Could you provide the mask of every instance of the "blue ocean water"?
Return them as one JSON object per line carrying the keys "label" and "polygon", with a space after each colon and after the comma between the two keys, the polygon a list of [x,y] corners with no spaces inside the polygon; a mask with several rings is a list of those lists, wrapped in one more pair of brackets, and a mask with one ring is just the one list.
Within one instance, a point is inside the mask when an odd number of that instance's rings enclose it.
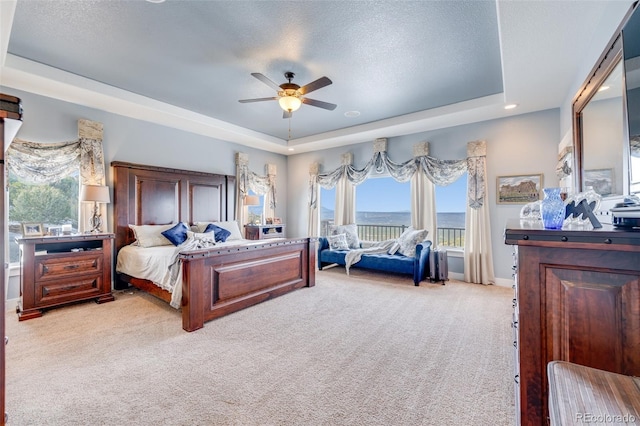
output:
{"label": "blue ocean water", "polygon": [[[356,223],[360,224],[387,225],[402,225],[409,226],[411,222],[411,217],[410,212],[406,211],[400,212],[357,212],[356,217]],[[437,214],[437,224],[439,228],[465,228],[465,212],[442,212]],[[321,221],[333,220],[334,214],[333,210],[323,208],[321,212]]]}

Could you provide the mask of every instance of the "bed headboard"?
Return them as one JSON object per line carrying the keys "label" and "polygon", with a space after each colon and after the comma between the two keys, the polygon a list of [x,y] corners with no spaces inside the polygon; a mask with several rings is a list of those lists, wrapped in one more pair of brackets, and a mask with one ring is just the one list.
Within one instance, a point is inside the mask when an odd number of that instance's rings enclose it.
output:
{"label": "bed headboard", "polygon": [[218,221],[233,220],[235,216],[235,176],[224,175],[135,164],[115,161],[110,164],[114,170],[114,222],[116,254],[120,248],[133,242],[134,236],[128,225],[168,224],[182,221],[191,224],[198,221]]}

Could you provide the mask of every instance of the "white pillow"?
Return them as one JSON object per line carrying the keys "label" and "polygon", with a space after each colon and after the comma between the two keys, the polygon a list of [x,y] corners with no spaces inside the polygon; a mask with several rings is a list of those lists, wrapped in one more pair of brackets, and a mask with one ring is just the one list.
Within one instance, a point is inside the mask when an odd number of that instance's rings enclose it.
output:
{"label": "white pillow", "polygon": [[225,229],[231,233],[227,239],[227,241],[232,240],[239,240],[244,239],[241,232],[237,222],[235,221],[224,221],[222,222],[196,222],[195,225],[197,226],[200,233],[204,232],[208,224],[213,223],[221,228]]}
{"label": "white pillow", "polygon": [[408,257],[413,257],[416,253],[416,245],[421,242],[425,240],[428,234],[428,230],[417,230],[409,229],[399,237],[398,242],[399,245],[398,252]]}
{"label": "white pillow", "polygon": [[343,232],[343,234],[333,235],[328,236],[327,238],[329,245],[330,250],[350,250],[347,241],[346,236]]}
{"label": "white pillow", "polygon": [[358,237],[356,224],[349,224],[347,225],[332,225],[330,228],[330,234],[333,235],[345,234],[349,249],[356,249],[360,248],[360,241]]}
{"label": "white pillow", "polygon": [[172,228],[176,224],[160,225],[130,225],[128,226],[133,230],[138,246],[146,248],[151,247],[169,245],[173,245],[170,240],[163,236],[162,232]]}

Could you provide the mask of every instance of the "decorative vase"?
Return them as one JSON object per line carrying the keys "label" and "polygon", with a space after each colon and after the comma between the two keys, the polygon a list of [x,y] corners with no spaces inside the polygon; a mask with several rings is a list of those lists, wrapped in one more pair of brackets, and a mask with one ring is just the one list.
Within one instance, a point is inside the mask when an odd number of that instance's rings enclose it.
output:
{"label": "decorative vase", "polygon": [[562,227],[565,216],[565,205],[560,196],[560,188],[543,188],[545,197],[542,201],[540,208],[543,224],[545,229],[561,229]]}

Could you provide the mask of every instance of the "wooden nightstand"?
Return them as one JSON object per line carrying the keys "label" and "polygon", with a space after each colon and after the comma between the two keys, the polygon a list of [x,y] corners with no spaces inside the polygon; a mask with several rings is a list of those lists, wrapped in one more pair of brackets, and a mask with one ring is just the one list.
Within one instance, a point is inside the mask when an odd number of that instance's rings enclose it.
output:
{"label": "wooden nightstand", "polygon": [[284,232],[285,226],[284,224],[270,224],[268,225],[245,225],[246,238],[252,240],[259,240],[273,238],[281,238],[285,236]]}
{"label": "wooden nightstand", "polygon": [[71,302],[94,299],[98,303],[114,301],[111,289],[112,245],[114,234],[82,234],[84,235],[45,237],[28,237],[16,239],[21,248],[21,300],[17,310],[20,321],[42,316],[43,310]]}

